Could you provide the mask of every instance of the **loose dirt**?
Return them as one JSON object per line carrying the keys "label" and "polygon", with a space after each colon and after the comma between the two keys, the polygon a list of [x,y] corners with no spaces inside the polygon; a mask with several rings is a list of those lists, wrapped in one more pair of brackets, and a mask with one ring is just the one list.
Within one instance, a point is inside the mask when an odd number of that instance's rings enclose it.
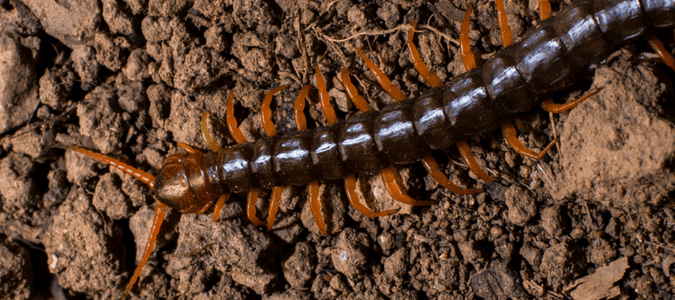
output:
{"label": "loose dirt", "polygon": [[[283,83],[291,86],[273,99],[273,119],[280,135],[294,132],[293,103],[302,84],[317,85],[313,64],[319,64],[339,118],[348,118],[356,111],[345,94],[338,72],[347,66],[359,91],[376,110],[393,101],[378,85],[352,47],[361,47],[410,98],[429,88],[412,66],[405,43],[409,23],[418,22],[415,41],[426,64],[445,82],[463,72],[456,41],[467,1],[310,1],[94,0],[0,0],[0,259],[0,299],[110,299],[120,295],[144,249],[155,206],[151,191],[136,179],[75,153],[51,146],[55,143],[75,145],[111,156],[155,174],[167,156],[180,151],[177,141],[207,150],[198,126],[202,112],[209,111],[208,129],[222,146],[235,144],[225,126],[227,96],[235,93],[235,115],[249,142],[264,137],[259,114],[263,93]],[[245,218],[245,195],[233,195],[216,223],[210,215],[183,215],[169,211],[155,250],[129,298],[206,299],[436,299],[496,298],[598,299],[602,297],[670,299],[675,295],[675,209],[673,205],[675,140],[673,71],[651,61],[643,41],[624,47],[580,77],[577,85],[552,96],[556,102],[569,101],[596,87],[603,90],[568,113],[551,116],[537,108],[514,122],[524,145],[539,150],[557,137],[556,146],[539,162],[516,155],[497,132],[468,141],[481,166],[497,179],[486,185],[469,172],[455,148],[433,153],[442,171],[463,188],[483,187],[485,192],[458,197],[435,183],[419,163],[398,168],[408,193],[415,199],[438,202],[432,207],[410,207],[396,202],[387,194],[378,175],[358,175],[359,195],[375,210],[401,208],[398,214],[369,220],[349,205],[341,182],[322,182],[321,193],[329,236],[321,235],[310,211],[305,187],[285,187],[275,227],[270,233],[254,226]],[[502,48],[493,1],[476,2],[470,35],[474,48],[484,60]],[[505,3],[516,40],[539,21],[537,1]],[[313,90],[306,111],[310,128],[327,125]],[[267,218],[269,191],[261,191],[257,216]],[[672,30],[660,33],[668,49],[675,49]],[[554,14],[570,3],[553,1]]]}

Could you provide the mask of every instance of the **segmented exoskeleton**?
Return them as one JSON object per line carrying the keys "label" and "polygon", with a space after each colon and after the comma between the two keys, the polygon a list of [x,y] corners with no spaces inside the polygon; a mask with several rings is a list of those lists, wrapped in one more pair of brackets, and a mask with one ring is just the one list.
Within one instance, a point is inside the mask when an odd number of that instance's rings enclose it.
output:
{"label": "segmented exoskeleton", "polygon": [[[574,3],[554,17],[545,20],[525,34],[520,41],[497,52],[485,63],[443,84],[423,69],[419,72],[433,87],[415,98],[389,105],[380,110],[359,113],[344,121],[335,121],[335,116],[326,116],[331,125],[302,131],[286,136],[276,136],[274,132],[267,131],[268,137],[249,143],[235,137],[240,144],[224,148],[215,145],[209,136],[206,140],[213,152],[203,153],[184,145],[189,153],[172,155],[166,161],[156,178],[111,159],[76,147],[68,148],[117,166],[153,187],[158,203],[153,230],[144,257],[125,292],[130,290],[152,249],[155,235],[168,205],[182,213],[203,213],[221,197],[216,206],[215,219],[228,194],[275,188],[287,185],[310,185],[310,198],[316,181],[343,179],[357,173],[375,173],[394,165],[410,164],[424,159],[430,171],[434,171],[433,162],[425,159],[433,150],[448,148],[472,136],[494,131],[521,113],[532,109],[547,99],[553,92],[568,87],[576,81],[577,75],[590,65],[600,62],[621,45],[649,35],[649,31],[675,27],[675,0],[599,0]],[[319,209],[313,209],[322,232],[326,233]],[[349,75],[343,70],[343,81],[349,90]],[[318,80],[320,93],[325,91],[322,78]],[[228,120],[233,137],[238,129]],[[232,110],[232,94],[228,106],[228,115]],[[377,216],[394,212],[386,211],[368,216]],[[408,36],[412,53],[412,36]],[[430,204],[420,201],[411,204]],[[478,190],[461,190],[470,193]],[[317,66],[317,77],[321,76]]]}

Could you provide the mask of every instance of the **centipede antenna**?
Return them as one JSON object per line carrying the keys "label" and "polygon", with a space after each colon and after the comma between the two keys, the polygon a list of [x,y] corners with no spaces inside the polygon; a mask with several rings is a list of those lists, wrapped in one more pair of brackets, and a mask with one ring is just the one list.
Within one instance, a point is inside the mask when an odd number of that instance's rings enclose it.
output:
{"label": "centipede antenna", "polygon": [[148,173],[135,168],[118,160],[112,158],[98,153],[75,146],[58,144],[56,146],[79,153],[103,163],[118,169],[130,175],[148,185],[150,189],[154,190],[154,185],[156,178]]}

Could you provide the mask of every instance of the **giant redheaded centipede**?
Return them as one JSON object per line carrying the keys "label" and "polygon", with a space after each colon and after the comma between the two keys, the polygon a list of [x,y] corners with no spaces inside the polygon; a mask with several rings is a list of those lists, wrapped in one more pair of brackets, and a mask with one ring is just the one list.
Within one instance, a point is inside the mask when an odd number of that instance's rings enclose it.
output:
{"label": "giant redheaded centipede", "polygon": [[[412,163],[424,158],[431,150],[447,148],[456,143],[466,147],[461,141],[473,135],[491,132],[521,112],[529,110],[544,100],[555,90],[563,89],[572,83],[581,69],[604,58],[614,50],[613,46],[629,42],[644,35],[649,28],[671,28],[673,3],[625,1],[574,4],[527,34],[520,42],[497,53],[483,65],[450,81],[444,86],[436,86],[412,101],[384,107],[380,112],[358,114],[344,122],[307,131],[294,136],[275,137],[270,133],[268,138],[201,155],[197,150],[184,147],[193,153],[169,156],[156,182],[152,176],[128,167],[122,167],[155,189],[158,200],[155,225],[163,218],[163,204],[170,204],[181,213],[201,213],[213,206],[217,195],[250,191],[259,188],[270,188],[283,185],[306,185],[316,181],[343,178],[355,173],[373,173],[392,165]],[[264,155],[271,157],[275,162],[255,173],[250,166]],[[583,21],[588,26],[575,37],[570,37],[571,28]],[[152,249],[152,243],[148,243],[149,248],[126,292],[130,289]],[[75,147],[65,147],[105,161],[103,157]],[[324,159],[318,159],[321,148],[334,151]],[[542,57],[543,48],[553,43],[548,56]],[[185,173],[177,177],[171,168],[183,169]],[[195,198],[196,204],[185,203],[186,196]],[[430,160],[424,160],[431,171],[436,170]],[[348,86],[349,75],[344,72],[343,81]],[[229,176],[223,176],[225,169],[232,171]],[[642,11],[643,7],[656,7],[656,9]],[[319,81],[320,94],[326,94]],[[643,14],[650,15],[650,21],[645,21]],[[622,9],[637,5],[637,10]],[[384,86],[389,92],[395,89],[390,87]],[[424,79],[432,85],[433,79]],[[206,184],[199,187],[198,180]],[[207,139],[210,148],[215,146]],[[554,66],[558,72],[550,71]]]}

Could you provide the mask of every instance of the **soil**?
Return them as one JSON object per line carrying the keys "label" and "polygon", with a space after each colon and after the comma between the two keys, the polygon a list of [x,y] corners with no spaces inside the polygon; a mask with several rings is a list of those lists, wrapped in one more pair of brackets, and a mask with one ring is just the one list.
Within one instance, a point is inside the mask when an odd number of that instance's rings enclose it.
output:
{"label": "soil", "polygon": [[[167,156],[180,151],[178,141],[205,150],[198,123],[203,112],[210,111],[209,130],[221,145],[235,144],[225,127],[226,97],[234,92],[236,117],[249,142],[264,136],[258,111],[265,92],[281,84],[291,85],[273,100],[274,120],[279,135],[294,132],[293,103],[302,84],[317,85],[313,64],[319,64],[340,118],[355,114],[337,74],[348,66],[354,83],[374,109],[392,102],[352,48],[360,46],[410,98],[429,88],[412,66],[405,43],[409,23],[418,22],[415,41],[425,62],[444,82],[464,72],[456,41],[467,1],[296,1],[80,0],[0,0],[0,178],[0,299],[108,299],[120,296],[144,249],[155,206],[151,190],[132,177],[83,156],[54,146],[58,143],[75,145],[111,156],[155,174]],[[169,211],[153,254],[129,298],[206,299],[424,299],[571,298],[672,299],[675,294],[675,247],[674,166],[675,143],[673,71],[654,61],[643,41],[623,47],[599,65],[590,67],[575,86],[552,96],[556,102],[569,101],[592,89],[602,88],[600,92],[569,112],[551,116],[538,108],[513,122],[526,146],[539,150],[556,138],[556,146],[539,162],[514,154],[498,132],[469,140],[473,153],[496,182],[485,184],[468,171],[455,148],[433,153],[442,171],[463,188],[485,188],[483,193],[457,196],[435,183],[419,163],[398,168],[409,196],[438,203],[431,207],[409,207],[391,199],[378,175],[358,174],[361,197],[376,210],[401,208],[398,214],[369,220],[349,205],[341,182],[324,182],[321,187],[329,236],[321,236],[307,204],[305,187],[285,187],[275,227],[270,233],[249,223],[244,213],[245,195],[233,195],[216,223],[210,215],[183,215]],[[469,38],[484,60],[502,47],[493,2],[480,1],[475,9]],[[539,21],[537,1],[505,3],[516,40]],[[306,110],[310,128],[327,125],[313,90]],[[261,192],[257,216],[267,218],[269,191]],[[675,49],[672,30],[659,33],[668,49]],[[570,3],[553,1],[554,13]]]}

